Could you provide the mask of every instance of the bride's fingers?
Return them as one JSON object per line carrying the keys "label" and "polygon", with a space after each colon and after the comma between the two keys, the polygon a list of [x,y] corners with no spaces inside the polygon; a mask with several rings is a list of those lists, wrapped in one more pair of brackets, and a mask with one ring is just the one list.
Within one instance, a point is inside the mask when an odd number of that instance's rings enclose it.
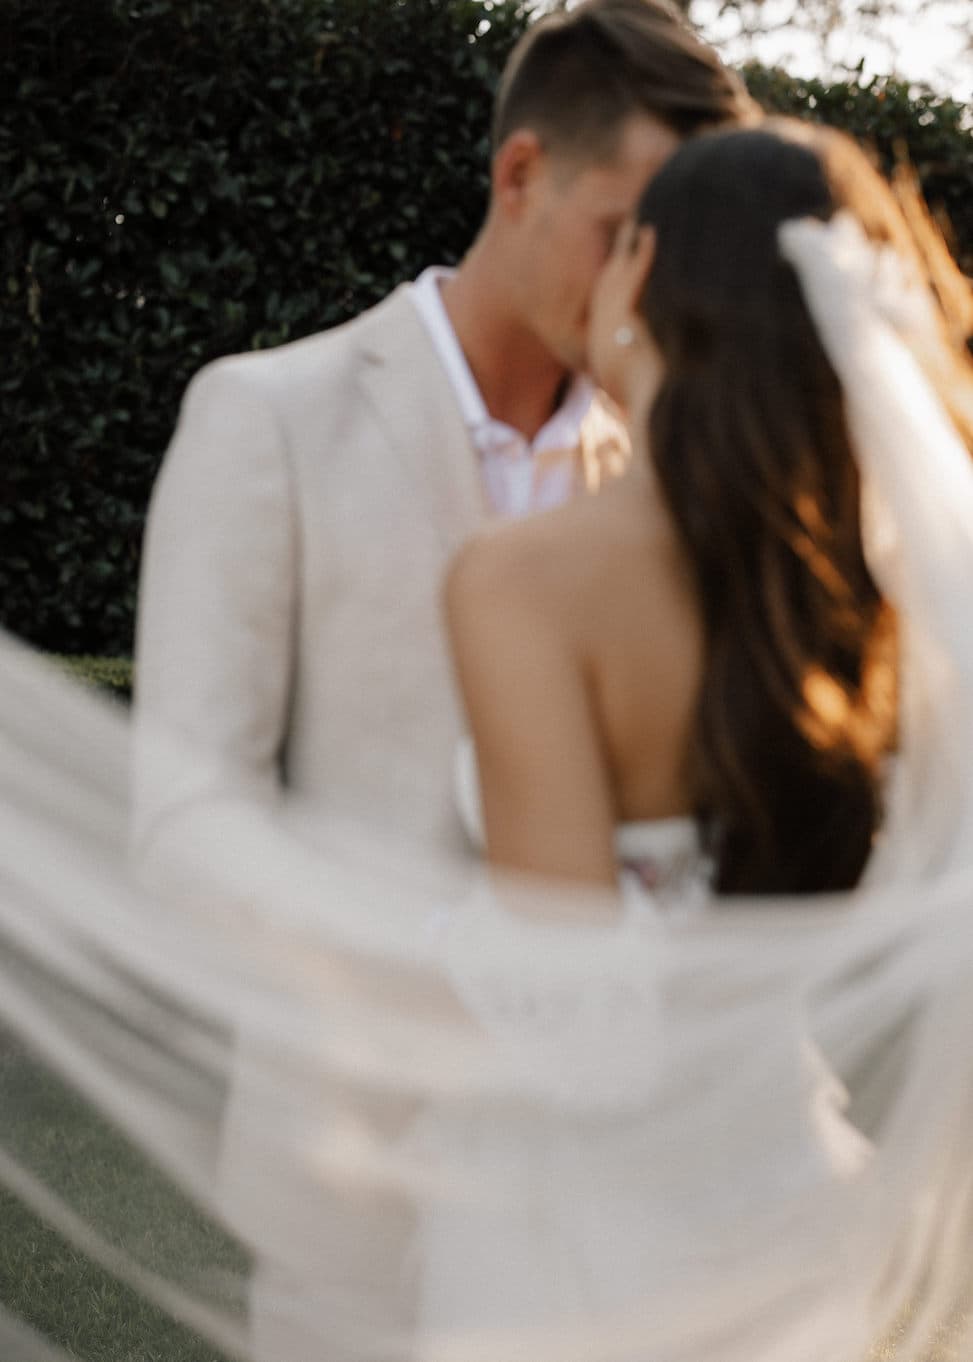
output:
{"label": "bride's fingers", "polygon": [[608,258],[609,262],[629,256],[635,247],[639,230],[638,225],[633,218],[627,217],[619,224],[614,233]]}
{"label": "bride's fingers", "polygon": [[633,269],[643,287],[648,277],[655,257],[656,243],[656,233],[653,227],[644,225],[637,227],[631,250]]}
{"label": "bride's fingers", "polygon": [[656,234],[654,228],[634,224],[624,256],[618,256],[616,277],[621,299],[635,321],[642,322],[640,304],[655,255]]}

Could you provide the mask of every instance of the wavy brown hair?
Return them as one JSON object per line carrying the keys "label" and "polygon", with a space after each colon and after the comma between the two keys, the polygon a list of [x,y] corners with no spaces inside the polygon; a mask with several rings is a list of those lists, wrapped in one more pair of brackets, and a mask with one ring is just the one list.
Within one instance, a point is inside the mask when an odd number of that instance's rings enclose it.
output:
{"label": "wavy brown hair", "polygon": [[[785,220],[810,216],[824,220],[849,207],[870,234],[915,255],[917,246],[885,183],[854,144],[841,133],[780,121],[756,128],[707,133],[687,142],[651,182],[639,207],[640,220],[655,227],[657,252],[641,304],[666,372],[650,416],[650,447],[658,477],[694,571],[705,631],[706,656],[690,763],[690,780],[703,841],[714,857],[716,890],[723,893],[804,893],[848,888],[859,880],[882,817],[882,760],[895,744],[896,623],[865,562],[860,529],[860,485],[839,384],[808,315],[795,274],[777,251],[777,228]],[[949,365],[962,363],[944,320],[942,350],[933,378],[941,384]],[[962,429],[973,448],[973,422]]]}

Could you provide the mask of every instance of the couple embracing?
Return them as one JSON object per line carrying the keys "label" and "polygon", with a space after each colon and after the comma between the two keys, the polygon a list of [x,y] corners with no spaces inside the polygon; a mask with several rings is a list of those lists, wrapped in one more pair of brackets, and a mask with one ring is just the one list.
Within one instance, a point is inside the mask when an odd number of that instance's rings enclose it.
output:
{"label": "couple embracing", "polygon": [[[848,1357],[931,1284],[946,1304],[968,1277],[973,1200],[952,1122],[973,1105],[968,1063],[944,1042],[968,1035],[969,989],[944,992],[951,1009],[921,1035],[892,1121],[846,1122],[836,1081],[811,1039],[804,958],[818,938],[793,896],[810,895],[826,960],[842,1074],[936,989],[963,957],[954,924],[967,922],[973,829],[973,659],[964,600],[973,565],[973,376],[965,343],[973,327],[969,292],[915,203],[906,217],[860,150],[837,132],[757,119],[742,88],[664,0],[585,0],[532,26],[513,54],[497,95],[489,216],[458,271],[430,270],[354,322],[271,352],[219,360],[192,383],[150,512],[139,623],[137,725],[174,735],[191,760],[137,768],[138,859],[166,865],[188,839],[219,858],[221,818],[243,807],[297,815],[303,830],[365,823],[382,851],[399,841],[448,853],[480,818],[491,863],[623,893],[621,922],[664,932],[680,905],[704,908],[678,1024],[659,1031],[660,1081],[640,1108],[626,1088],[607,1117],[591,1079],[642,1070],[644,1012],[626,1046],[610,1006],[585,1033],[591,1056],[565,1094],[542,1062],[525,1087],[517,1049],[545,1011],[483,987],[478,949],[447,956],[443,974],[514,1076],[495,1091],[491,1066],[449,1069],[451,1110],[432,1100],[404,1150],[401,1122],[335,1123],[350,1084],[371,1111],[374,1074],[323,1074],[317,1047],[342,1042],[341,1021],[305,1037],[286,1120],[276,1106],[282,1079],[261,1010],[242,1022],[234,1056],[239,1202],[265,1191],[252,1242],[264,1250],[273,1213],[286,1231],[252,1281],[253,1355],[279,1362],[350,1356],[399,1356],[369,1312],[443,1343],[417,1356],[805,1361]],[[501,981],[542,987],[564,962],[569,1014],[586,992],[591,936],[550,962],[551,926],[534,955],[498,944],[492,963]],[[820,893],[892,884],[904,914],[863,913],[832,941]],[[382,1029],[391,1106],[418,1090],[398,1070],[424,1056]],[[925,954],[908,955],[918,885],[924,908],[953,907]],[[713,914],[713,896],[763,896],[757,918]],[[404,1185],[410,1225],[390,1210],[370,1237],[367,1214]],[[342,1349],[334,1340],[343,1306],[375,1346]],[[319,1139],[338,1138],[338,1193],[319,1199],[330,1173]],[[516,1330],[538,1320],[561,1326],[545,1351]],[[465,1350],[464,1327],[513,1329],[475,1351]],[[453,772],[465,731],[476,746],[457,799]],[[442,1191],[452,1155],[465,1175],[454,1203]],[[401,947],[394,902],[376,930]],[[481,1195],[480,1173],[496,1176],[503,1207]],[[943,1054],[951,1054],[956,1093],[938,1083]],[[306,1249],[325,1228],[337,1247],[328,1255]],[[436,1056],[440,1017],[422,1033]],[[405,1268],[418,1242],[419,1282]],[[875,1186],[862,1174],[879,1151]]]}
{"label": "couple embracing", "polygon": [[[664,0],[589,0],[531,26],[510,59],[495,102],[491,202],[482,230],[456,272],[433,268],[345,326],[275,350],[217,361],[191,383],[155,494],[147,532],[138,629],[137,713],[189,742],[195,769],[159,780],[146,769],[140,794],[140,856],[149,860],[226,800],[301,806],[309,820],[347,819],[438,848],[463,846],[451,775],[464,722],[443,624],[443,584],[452,558],[470,538],[494,522],[548,509],[603,486],[627,466],[629,439],[615,407],[588,377],[589,318],[594,285],[644,186],[685,138],[699,129],[749,118],[752,107],[742,87]],[[514,676],[502,703],[514,711],[521,702]]]}
{"label": "couple embracing", "polygon": [[[432,268],[351,323],[276,350],[217,361],[193,380],[157,487],[148,525],[138,633],[137,716],[188,745],[192,768],[140,771],[139,856],[148,862],[187,835],[204,839],[208,815],[237,802],[301,811],[305,828],[351,821],[436,850],[463,845],[452,771],[464,729],[474,736],[480,775],[466,767],[465,807],[482,801],[491,860],[514,869],[611,886],[626,859],[650,882],[664,872],[650,847],[675,842],[720,892],[808,892],[854,886],[867,866],[883,817],[883,782],[899,726],[895,697],[901,666],[895,612],[867,562],[851,386],[824,334],[801,262],[784,256],[778,233],[790,221],[843,219],[867,239],[892,243],[931,314],[907,340],[968,443],[970,292],[916,210],[910,227],[861,152],[837,133],[758,120],[742,87],[665,0],[588,0],[533,24],[512,54],[496,97],[490,206],[482,230],[456,272]],[[624,852],[617,828],[642,829]]]}
{"label": "couple embracing", "polygon": [[[239,803],[299,812],[304,828],[353,822],[436,852],[464,845],[458,803],[475,823],[481,791],[489,858],[509,868],[611,886],[626,859],[650,881],[659,877],[646,827],[662,823],[719,892],[812,892],[856,885],[882,828],[887,763],[900,731],[901,630],[866,547],[854,390],[810,291],[807,268],[777,238],[799,220],[837,221],[830,254],[847,270],[847,231],[893,246],[928,318],[896,325],[968,445],[970,291],[915,204],[905,218],[861,152],[839,133],[759,119],[746,92],[666,0],[584,0],[533,24],[511,55],[495,101],[490,205],[482,230],[456,271],[432,268],[350,323],[275,350],[217,360],[191,383],[148,517],[138,631],[136,712],[142,727],[171,734],[193,754],[183,769],[146,762],[138,774],[138,856],[147,863]],[[453,772],[464,730],[472,733],[479,762],[457,799]],[[641,827],[628,856],[616,830]]]}

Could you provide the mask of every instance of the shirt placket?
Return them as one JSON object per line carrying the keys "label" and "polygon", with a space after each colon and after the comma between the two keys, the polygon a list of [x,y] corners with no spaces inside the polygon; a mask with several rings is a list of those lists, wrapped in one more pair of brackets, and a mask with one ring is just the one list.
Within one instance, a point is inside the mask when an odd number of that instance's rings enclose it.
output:
{"label": "shirt placket", "polygon": [[513,430],[492,426],[481,432],[479,441],[482,451],[483,469],[491,502],[497,513],[516,516],[525,514],[530,508],[533,485],[533,473],[532,462],[526,441]]}
{"label": "shirt placket", "polygon": [[579,451],[573,447],[547,447],[535,450],[533,455],[532,504],[536,510],[549,509],[566,501],[576,491]]}

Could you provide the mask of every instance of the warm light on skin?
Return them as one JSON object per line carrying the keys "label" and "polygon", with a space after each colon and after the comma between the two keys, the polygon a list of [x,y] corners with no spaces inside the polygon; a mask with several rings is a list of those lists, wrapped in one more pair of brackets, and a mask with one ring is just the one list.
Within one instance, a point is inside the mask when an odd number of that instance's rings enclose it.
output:
{"label": "warm light on skin", "polygon": [[650,116],[634,115],[625,123],[615,155],[608,162],[586,165],[541,149],[515,204],[516,258],[512,261],[520,314],[547,348],[569,369],[583,369],[587,360],[589,319],[593,291],[619,228],[633,210],[646,184],[681,144],[678,135]]}
{"label": "warm light on skin", "polygon": [[610,257],[600,275],[592,297],[588,342],[588,366],[596,382],[627,414],[631,428],[642,429],[662,379],[662,359],[637,308],[654,258],[654,235],[650,227],[638,227],[631,217],[619,227]]}
{"label": "warm light on skin", "polygon": [[592,293],[620,224],[631,214],[646,184],[681,143],[677,135],[653,117],[636,113],[621,125],[613,156],[586,161],[546,148],[537,130],[517,128],[493,156],[490,206],[484,227],[441,294],[448,314],[490,413],[532,438],[552,413],[570,373],[587,368],[588,334]]}

